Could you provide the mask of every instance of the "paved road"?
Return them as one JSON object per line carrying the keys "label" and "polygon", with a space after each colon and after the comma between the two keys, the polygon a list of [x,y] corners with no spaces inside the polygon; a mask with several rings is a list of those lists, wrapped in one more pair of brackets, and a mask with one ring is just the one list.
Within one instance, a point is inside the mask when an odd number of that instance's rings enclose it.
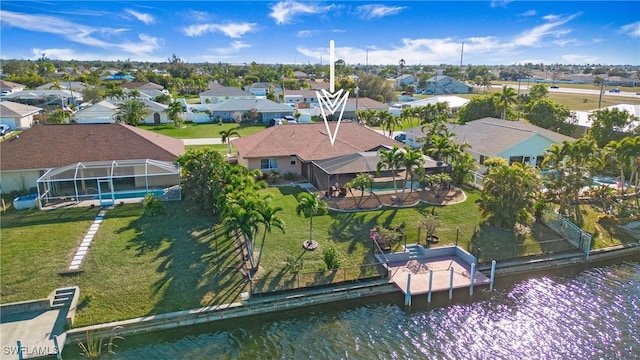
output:
{"label": "paved road", "polygon": [[[567,93],[589,95],[599,95],[601,90],[597,89],[584,89],[564,87],[566,86],[564,84],[560,84],[558,89],[548,89],[550,93]],[[612,93],[605,89],[603,93],[604,96],[619,97],[625,97],[640,98],[640,96],[633,92],[628,92],[622,91],[619,93]],[[520,91],[527,91],[530,85],[527,83],[521,83],[520,85],[516,84],[496,84],[501,87],[505,85],[513,88],[517,90],[519,86]]]}

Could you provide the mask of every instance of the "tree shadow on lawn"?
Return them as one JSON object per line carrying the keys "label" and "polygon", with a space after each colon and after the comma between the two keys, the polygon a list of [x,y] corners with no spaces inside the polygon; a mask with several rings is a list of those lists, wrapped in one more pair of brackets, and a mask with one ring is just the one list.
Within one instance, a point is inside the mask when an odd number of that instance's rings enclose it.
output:
{"label": "tree shadow on lawn", "polygon": [[[285,290],[295,289],[299,274],[289,272],[290,268],[287,266],[283,266],[277,273],[273,270],[263,273],[258,272],[258,276],[254,278],[252,286],[254,293],[267,293]],[[295,259],[294,263],[296,263],[302,259],[309,251],[303,249],[299,256]]]}
{"label": "tree shadow on lawn", "polygon": [[93,221],[101,208],[77,207],[75,208],[64,208],[48,210],[33,209],[21,210],[10,210],[2,214],[2,228],[26,227],[39,225],[56,224],[70,222],[89,221]]}
{"label": "tree shadow on lawn", "polygon": [[142,216],[129,223],[127,227],[119,230],[121,232],[133,230],[135,235],[126,246],[126,250],[135,250],[138,257],[150,253],[157,252],[152,261],[156,266],[156,272],[162,274],[162,278],[149,285],[157,299],[150,313],[157,314],[233,302],[243,290],[246,281],[242,271],[244,264],[238,248],[233,240],[226,236],[219,226],[212,226],[214,219],[196,214],[176,214],[154,217]]}

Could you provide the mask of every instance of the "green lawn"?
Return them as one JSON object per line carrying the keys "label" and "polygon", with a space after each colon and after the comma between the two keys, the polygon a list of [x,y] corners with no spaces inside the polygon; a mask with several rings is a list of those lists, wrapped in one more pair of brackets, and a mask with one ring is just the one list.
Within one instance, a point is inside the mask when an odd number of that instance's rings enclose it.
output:
{"label": "green lawn", "polygon": [[[225,154],[229,153],[228,152],[228,145],[226,144],[215,144],[211,145],[193,145],[185,146],[186,150],[193,149],[191,150],[206,149],[211,149],[218,152]],[[232,145],[232,153],[236,153],[236,149]]]}
{"label": "green lawn", "polygon": [[217,123],[207,123],[203,124],[193,123],[187,123],[181,128],[177,128],[171,124],[151,125],[139,125],[140,128],[158,133],[164,135],[176,138],[184,139],[203,138],[220,138],[220,131],[227,131],[236,128],[240,136],[244,136],[255,133],[266,128],[264,125],[240,125],[233,123],[224,123],[221,125]]}
{"label": "green lawn", "polygon": [[[64,275],[76,249],[98,212],[98,208],[74,208],[43,211],[35,210],[20,211],[10,210],[2,214],[0,253],[2,272],[1,302],[5,303],[46,297],[55,287],[78,285],[81,289],[76,326],[92,324],[237,301],[241,292],[246,291],[235,246],[221,231],[215,220],[192,209],[187,201],[165,203],[167,214],[155,217],[144,216],[141,204],[122,205],[108,211],[84,261],[81,274]],[[439,246],[457,243],[464,248],[481,249],[481,259],[486,261],[533,253],[544,247],[547,240],[556,239],[557,235],[543,226],[534,226],[530,233],[519,237],[509,232],[481,225],[481,219],[476,203],[480,192],[466,188],[468,199],[461,204],[439,207],[424,205],[406,209],[392,209],[355,213],[332,212],[314,217],[313,239],[319,243],[319,249],[312,252],[303,252],[302,243],[309,238],[309,219],[295,214],[296,195],[303,190],[297,187],[271,187],[263,191],[272,195],[276,204],[284,209],[280,214],[287,226],[284,234],[275,228],[267,237],[262,260],[253,290],[270,291],[296,279],[287,269],[287,257],[302,261],[301,276],[308,273],[316,284],[325,277],[330,281],[359,278],[369,271],[359,267],[372,262],[369,230],[374,226],[398,227],[404,224],[408,243],[415,243],[418,238],[417,224],[423,213],[433,213],[441,219],[441,225],[436,232],[440,239]],[[340,257],[343,269],[335,279],[321,272],[325,267],[321,250],[334,247]],[[398,251],[405,243],[399,242],[394,247]],[[514,249],[511,244],[523,245]]]}

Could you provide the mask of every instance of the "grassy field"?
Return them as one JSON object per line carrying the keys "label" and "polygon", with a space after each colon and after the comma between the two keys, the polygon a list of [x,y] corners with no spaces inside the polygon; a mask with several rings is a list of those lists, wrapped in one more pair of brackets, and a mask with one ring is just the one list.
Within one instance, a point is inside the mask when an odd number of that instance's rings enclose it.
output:
{"label": "grassy field", "polygon": [[[74,253],[97,213],[97,208],[75,208],[41,211],[37,210],[11,211],[2,214],[0,253],[2,272],[1,302],[5,303],[46,297],[55,287],[78,285],[81,289],[76,326],[92,324],[237,301],[240,293],[248,290],[239,269],[241,265],[235,244],[224,235],[216,221],[193,210],[187,201],[165,203],[167,214],[156,217],[144,216],[141,204],[129,204],[110,209],[93,241],[80,273],[73,275],[64,275]],[[263,191],[272,195],[275,203],[284,209],[280,214],[285,223],[285,234],[276,229],[267,236],[262,262],[254,285],[268,289],[277,288],[283,279],[291,278],[287,265],[287,257],[302,262],[301,274],[317,274],[325,268],[322,250],[331,247],[336,249],[343,269],[356,269],[372,262],[370,232],[372,226],[396,228],[404,224],[408,244],[418,241],[417,224],[424,213],[433,213],[440,217],[441,225],[435,233],[441,238],[438,246],[457,243],[464,248],[480,248],[483,260],[502,259],[538,251],[558,236],[540,224],[533,227],[530,232],[518,237],[511,232],[483,226],[476,204],[480,192],[466,188],[468,199],[460,204],[442,207],[424,205],[405,209],[387,209],[357,213],[342,213],[334,212],[314,217],[313,239],[319,243],[319,251],[303,252],[302,243],[309,238],[309,219],[295,214],[296,196],[303,189],[296,187],[271,187]],[[394,245],[397,251],[405,244],[401,241]],[[619,242],[615,238],[609,244]]]}
{"label": "grassy field", "polygon": [[204,124],[192,123],[187,123],[181,128],[177,128],[171,124],[153,125],[139,125],[140,128],[168,136],[181,139],[206,138],[220,138],[220,131],[227,131],[231,129],[236,129],[241,136],[252,134],[264,129],[265,125],[240,125],[233,123],[224,123],[221,125],[217,123],[208,123]]}
{"label": "grassy field", "polygon": [[[225,154],[229,153],[228,152],[228,145],[226,144],[214,144],[212,145],[191,145],[185,146],[186,151],[187,150],[192,149],[192,150],[205,149],[211,149],[218,152]],[[235,153],[236,151],[235,147],[232,146],[232,153]]]}

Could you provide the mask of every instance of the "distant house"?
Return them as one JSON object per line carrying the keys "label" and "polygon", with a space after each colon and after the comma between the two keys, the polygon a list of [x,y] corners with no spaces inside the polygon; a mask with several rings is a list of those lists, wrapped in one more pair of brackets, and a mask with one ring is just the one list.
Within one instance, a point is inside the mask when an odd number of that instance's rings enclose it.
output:
{"label": "distant house", "polygon": [[83,93],[86,87],[86,86],[83,82],[75,81],[58,81],[57,83],[49,82],[43,85],[36,87],[37,90],[70,90],[74,92],[78,92]]}
{"label": "distant house", "polygon": [[246,91],[257,97],[266,97],[271,87],[273,87],[273,91],[276,97],[277,97],[284,92],[280,84],[275,83],[265,82],[258,82],[247,86],[243,89]]}
{"label": "distant house", "polygon": [[293,74],[295,79],[305,79],[309,78],[309,75],[307,73],[300,71],[294,71]]}
{"label": "distant house", "polygon": [[185,121],[202,122],[216,122],[220,121],[227,122],[234,122],[234,113],[240,113],[244,115],[255,110],[258,117],[255,121],[259,123],[267,123],[274,118],[282,118],[286,116],[291,116],[295,113],[294,109],[287,105],[274,102],[270,100],[261,98],[254,98],[250,99],[233,99],[213,104],[206,104],[188,105],[192,112],[196,112],[195,114],[189,113],[185,113]]}
{"label": "distant house", "polygon": [[[167,112],[168,106],[164,104],[158,103],[147,98],[139,98],[135,100],[143,103],[147,106],[149,110],[149,114],[144,117],[141,121],[141,123],[148,124],[153,124],[168,123],[169,121]],[[125,100],[116,99],[118,100],[106,100],[117,106]]]}
{"label": "distant house", "polygon": [[72,116],[72,120],[79,124],[90,124],[111,123],[115,122],[117,107],[116,105],[106,100],[104,100],[90,106],[77,111]]}
{"label": "distant house", "polygon": [[408,108],[412,108],[430,105],[434,105],[438,103],[447,103],[448,109],[452,114],[457,112],[461,108],[471,100],[460,97],[449,95],[438,95],[427,98],[411,101],[400,103],[396,103],[391,106],[388,110],[395,116],[400,116],[402,112],[402,109]]}
{"label": "distant house", "polygon": [[24,104],[41,107],[50,106],[57,106],[61,107],[63,103],[67,105],[79,104],[83,102],[83,97],[82,93],[68,90],[37,90],[34,89],[30,90],[25,90],[2,96],[2,101],[7,100]]}
{"label": "distant house", "polygon": [[26,89],[26,85],[10,82],[11,81],[0,80],[0,92],[1,96],[8,95],[22,91]]}
{"label": "distant house", "polygon": [[141,82],[129,81],[119,85],[120,88],[127,89],[149,90],[163,90],[164,88],[163,86],[152,82]]}
{"label": "distant house", "polygon": [[[459,144],[467,143],[472,147],[464,151],[470,153],[481,165],[481,172],[485,172],[484,161],[489,157],[500,157],[504,159],[510,164],[517,162],[526,163],[532,166],[539,166],[544,158],[543,153],[554,144],[559,144],[565,141],[572,142],[576,139],[520,121],[511,121],[493,118],[484,118],[469,122],[463,125],[447,124],[448,130],[453,133],[455,142]],[[421,145],[419,140],[426,135],[420,127],[415,127],[406,131],[406,143],[411,147],[417,147]]]}
{"label": "distant house", "polygon": [[201,104],[213,104],[225,101],[231,99],[252,99],[256,97],[252,94],[239,88],[233,87],[222,86],[218,86],[200,93],[199,94]]}
{"label": "distant house", "polygon": [[8,125],[12,129],[25,129],[31,127],[34,122],[34,115],[39,114],[43,109],[41,108],[8,101],[0,101],[0,124]]}
{"label": "distant house", "polygon": [[124,124],[80,124],[44,125],[38,124],[24,131],[20,135],[0,143],[0,188],[3,193],[18,190],[24,191],[36,187],[37,180],[49,169],[85,162],[148,159],[171,162],[184,153],[184,145],[181,140],[161,135]]}
{"label": "distant house", "polygon": [[[637,120],[630,122],[632,126],[620,129],[615,129],[616,131],[625,132],[629,132],[637,128],[640,128],[640,105],[636,104],[618,104],[601,109],[617,109],[621,111],[625,111]],[[592,125],[592,120],[590,116],[595,110],[593,111],[575,111],[574,113],[577,119],[577,128],[573,136],[577,138],[580,137],[588,132]]]}
{"label": "distant house", "polygon": [[445,75],[438,75],[440,76],[435,76],[427,80],[426,85],[425,93],[430,94],[465,94],[473,92],[473,86],[471,85]]}
{"label": "distant house", "polygon": [[398,89],[404,86],[409,85],[417,85],[417,78],[412,74],[402,74],[394,79],[394,89]]}
{"label": "distant house", "polygon": [[[311,182],[323,188],[326,177],[318,178],[314,175],[312,162],[367,151],[376,151],[381,148],[390,148],[395,145],[403,146],[403,144],[369,129],[352,122],[341,122],[334,145],[332,145],[324,123],[278,125],[250,135],[231,140],[238,152],[238,162],[250,169],[258,169],[267,173],[276,170],[282,174],[293,173],[303,176]],[[333,131],[335,124],[331,124],[331,131]]]}

